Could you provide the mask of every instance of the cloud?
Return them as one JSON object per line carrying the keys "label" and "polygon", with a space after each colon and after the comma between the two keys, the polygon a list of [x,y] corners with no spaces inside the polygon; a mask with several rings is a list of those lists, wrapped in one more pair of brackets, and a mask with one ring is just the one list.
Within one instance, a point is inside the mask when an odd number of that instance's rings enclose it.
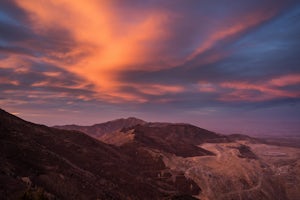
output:
{"label": "cloud", "polygon": [[[162,26],[165,21],[165,14],[159,11],[153,10],[146,10],[138,14],[139,18],[132,17],[132,19],[123,20],[129,16],[120,16],[107,1],[93,1],[65,1],[59,3],[52,1],[42,3],[38,1],[17,1],[17,4],[29,14],[31,24],[36,35],[43,35],[54,29],[64,30],[69,34],[75,44],[72,48],[65,51],[52,51],[46,54],[41,60],[51,63],[71,72],[81,76],[97,86],[99,94],[103,93],[114,96],[116,92],[114,90],[120,85],[113,75],[121,69],[130,69],[130,66],[134,66],[148,61],[152,59],[146,56],[152,53],[151,43],[156,43],[159,38],[164,37],[164,34]],[[69,59],[71,62],[64,62]],[[123,94],[118,94],[121,98]]]}
{"label": "cloud", "polygon": [[20,84],[18,80],[13,80],[9,78],[5,77],[0,77],[0,84],[3,85],[11,85],[18,86]]}
{"label": "cloud", "polygon": [[282,87],[284,86],[300,84],[300,74],[291,74],[289,75],[283,76],[272,79],[270,82],[271,85]]}
{"label": "cloud", "polygon": [[[237,39],[243,34],[273,17],[278,11],[279,5],[275,4],[265,13],[265,4],[262,9],[254,3],[248,5],[253,10],[247,11],[242,5],[238,5],[233,9],[245,11],[237,14],[242,15],[233,19],[234,13],[230,15],[226,7],[219,18],[224,17],[224,24],[210,28],[202,19],[198,25],[196,17],[206,17],[204,19],[210,19],[209,13],[204,10],[214,8],[215,4],[202,4],[207,7],[201,8],[200,15],[196,10],[192,10],[191,18],[184,17],[191,7],[183,7],[177,1],[173,4],[163,4],[159,7],[153,1],[146,1],[148,4],[125,4],[118,1],[71,1],[67,0],[62,2],[49,1],[41,3],[40,1],[24,1],[16,0],[16,4],[27,14],[32,34],[45,41],[43,46],[33,43],[35,53],[41,50],[35,58],[40,62],[46,62],[61,68],[82,78],[94,85],[99,99],[110,101],[127,100],[141,99],[133,93],[122,92],[117,88],[128,87],[135,87],[133,83],[120,81],[118,77],[125,71],[129,73],[136,70],[142,70],[148,72],[179,67],[177,64],[198,59],[197,63],[202,65],[214,63],[228,56],[225,52],[212,50],[225,41],[229,41]],[[183,20],[190,20],[195,32],[186,33],[184,28],[179,26],[172,20],[179,20],[181,25],[188,22]],[[191,42],[195,42],[200,35],[201,40],[197,42],[199,45],[190,50]],[[155,84],[144,86],[146,88],[156,88]],[[175,45],[179,40],[182,50]],[[196,38],[192,40],[184,40],[184,38]],[[204,27],[208,27],[207,32]],[[196,5],[197,1],[192,3]]]}
{"label": "cloud", "polygon": [[263,101],[275,99],[294,98],[300,98],[300,92],[297,90],[287,90],[280,87],[291,85],[300,84],[300,74],[286,75],[279,77],[277,77],[267,81],[261,81],[256,83],[242,82],[224,82],[219,85],[223,88],[234,89],[221,97],[220,100],[225,101],[250,101],[248,102],[257,101]]}
{"label": "cloud", "polygon": [[299,74],[300,32],[299,19],[300,7],[297,1],[221,1],[204,1],[192,0],[187,3],[180,0],[167,1],[145,0],[141,1],[101,0],[60,1],[16,0],[2,0],[0,4],[0,41],[0,74],[1,106],[19,108],[23,114],[31,109],[38,110],[43,108],[59,110],[93,111],[97,118],[97,109],[110,113],[114,111],[114,116],[119,117],[118,112],[136,114],[158,112],[159,116],[181,113],[183,117],[192,114],[196,119],[196,113],[202,116],[220,112],[226,113],[236,105],[240,108],[276,106],[299,102]]}

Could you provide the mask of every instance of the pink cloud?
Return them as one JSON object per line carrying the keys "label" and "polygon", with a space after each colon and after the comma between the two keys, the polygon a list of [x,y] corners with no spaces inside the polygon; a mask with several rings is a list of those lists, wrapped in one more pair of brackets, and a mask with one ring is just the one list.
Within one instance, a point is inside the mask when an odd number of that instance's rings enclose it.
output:
{"label": "pink cloud", "polygon": [[19,81],[17,80],[12,79],[5,77],[0,77],[0,84],[7,84],[16,86],[20,85]]}
{"label": "pink cloud", "polygon": [[279,87],[285,86],[292,85],[300,83],[299,79],[300,75],[296,74],[297,75],[285,75],[268,80],[254,83],[246,82],[224,82],[220,84],[220,87],[228,89],[234,90],[221,96],[219,100],[226,101],[247,101],[252,102],[269,100],[281,98],[300,98],[300,91],[288,91]]}
{"label": "pink cloud", "polygon": [[292,74],[288,75],[275,78],[271,80],[270,79],[270,84],[276,86],[282,87],[283,86],[298,84],[300,83],[300,74]]}

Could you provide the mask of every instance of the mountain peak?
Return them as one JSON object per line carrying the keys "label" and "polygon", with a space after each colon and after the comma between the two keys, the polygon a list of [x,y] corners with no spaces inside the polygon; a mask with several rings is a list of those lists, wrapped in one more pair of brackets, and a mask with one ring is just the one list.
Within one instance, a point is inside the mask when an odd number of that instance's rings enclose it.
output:
{"label": "mountain peak", "polygon": [[121,122],[132,123],[140,124],[141,123],[145,123],[147,122],[143,120],[135,117],[129,117],[125,118],[119,118],[114,120],[108,121],[103,123],[95,124],[93,126],[101,124],[110,123],[117,123]]}
{"label": "mountain peak", "polygon": [[125,118],[125,120],[130,120],[141,121],[146,122],[144,120],[134,117],[127,117],[129,118]]}
{"label": "mountain peak", "polygon": [[127,118],[121,118],[110,121],[105,122],[103,123],[95,124],[91,126],[70,125],[56,126],[54,127],[56,128],[70,130],[77,130],[85,133],[93,137],[99,138],[100,137],[105,134],[106,134],[122,130],[122,129],[132,127],[140,124],[144,124],[148,123],[143,120],[133,117],[129,117]]}

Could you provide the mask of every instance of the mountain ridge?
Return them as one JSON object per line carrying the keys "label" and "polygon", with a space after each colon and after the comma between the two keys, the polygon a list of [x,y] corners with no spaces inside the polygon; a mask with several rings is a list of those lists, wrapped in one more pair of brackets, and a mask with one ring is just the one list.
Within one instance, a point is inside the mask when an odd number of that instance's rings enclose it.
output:
{"label": "mountain ridge", "polygon": [[[83,126],[61,126],[56,128],[81,131],[103,142],[115,145],[123,145],[129,142],[136,142],[136,144],[153,148],[153,149],[157,149],[180,156],[186,157],[195,156],[214,155],[213,153],[197,146],[204,142],[223,141],[228,141],[229,139],[227,136],[221,135],[193,125],[185,123],[148,122],[135,118],[129,118],[125,119],[119,119],[103,123],[97,124],[95,130],[95,125],[82,127]],[[112,129],[107,128],[112,126]],[[181,141],[177,140],[181,138]]]}
{"label": "mountain ridge", "polygon": [[101,136],[106,133],[110,133],[126,127],[134,126],[134,125],[146,123],[146,122],[140,119],[133,117],[130,117],[126,118],[121,118],[101,123],[97,123],[89,126],[88,125],[84,126],[74,124],[70,125],[68,125],[52,126],[55,128],[69,130],[78,130],[83,132],[91,136],[96,137],[96,138]]}

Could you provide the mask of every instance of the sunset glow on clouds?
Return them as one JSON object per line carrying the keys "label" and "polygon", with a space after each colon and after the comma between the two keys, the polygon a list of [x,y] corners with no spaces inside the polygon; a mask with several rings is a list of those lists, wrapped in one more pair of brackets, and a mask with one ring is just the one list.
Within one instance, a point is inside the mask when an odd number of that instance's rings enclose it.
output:
{"label": "sunset glow on clouds", "polygon": [[[300,4],[296,1],[191,1],[187,2],[178,0],[160,2],[155,0],[131,1],[111,0],[65,0],[55,1],[27,0],[5,0],[0,2],[0,85],[1,91],[0,104],[3,108],[34,120],[34,114],[44,113],[44,118],[39,117],[40,122],[52,124],[62,123],[51,118],[58,111],[65,111],[64,117],[70,119],[64,123],[77,123],[81,117],[76,118],[76,113],[91,113],[83,123],[96,122],[117,117],[136,115],[150,120],[183,121],[201,124],[205,112],[210,118],[232,114],[231,109],[238,102],[240,109],[250,109],[259,107],[264,112],[262,105],[282,109],[283,116],[292,116],[290,120],[295,121],[298,114],[289,115],[290,110],[299,111],[300,87],[300,27],[298,22],[300,18]],[[173,112],[181,115],[174,118]],[[295,108],[286,108],[287,104]]]}
{"label": "sunset glow on clouds", "polygon": [[[95,90],[100,93],[98,98],[108,100],[118,98],[131,101],[135,99],[138,101],[139,97],[135,98],[133,95],[117,92],[117,88],[127,83],[119,82],[115,76],[119,71],[137,69],[138,65],[142,65],[155,59],[152,55],[155,50],[153,45],[161,39],[167,36],[162,27],[167,21],[167,17],[162,11],[152,10],[145,10],[144,12],[132,14],[131,19],[124,19],[124,14],[118,12],[109,1],[96,1],[92,0],[86,1],[62,1],[58,3],[57,1],[48,1],[42,2],[38,0],[36,1],[17,1],[17,5],[29,13],[29,20],[35,34],[48,34],[48,30],[59,28],[68,33],[74,46],[66,52],[59,52],[51,51],[44,57],[39,60],[48,62],[84,78],[87,81],[95,85]],[[103,93],[111,98],[108,99],[102,95]],[[145,70],[154,70],[151,68],[142,68]]]}

